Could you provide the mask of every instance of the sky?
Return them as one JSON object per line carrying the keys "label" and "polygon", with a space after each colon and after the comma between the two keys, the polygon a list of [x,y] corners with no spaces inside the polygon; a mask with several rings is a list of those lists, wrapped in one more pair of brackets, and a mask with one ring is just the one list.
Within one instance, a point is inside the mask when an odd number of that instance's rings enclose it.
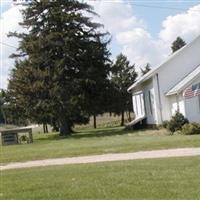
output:
{"label": "sky", "polygon": [[[114,60],[118,54],[122,53],[126,55],[132,64],[134,64],[138,70],[143,67],[148,63],[153,67],[157,66],[165,60],[171,53],[171,44],[179,35],[188,43],[200,34],[200,1],[172,0],[171,1],[165,0],[161,1],[153,0],[141,0],[137,1],[129,0],[81,0],[91,4],[94,8],[95,12],[99,14],[100,17],[93,19],[104,24],[104,31],[108,31],[112,37],[112,41],[109,47],[112,54],[112,59]],[[9,55],[15,52],[19,42],[14,38],[7,38],[7,32],[14,31],[22,32],[23,30],[18,24],[22,19],[20,12],[22,6],[13,5],[12,0],[0,0],[0,63],[0,88],[6,88],[10,71],[13,67],[14,60],[10,59]],[[11,46],[2,45],[2,43],[5,43]]]}

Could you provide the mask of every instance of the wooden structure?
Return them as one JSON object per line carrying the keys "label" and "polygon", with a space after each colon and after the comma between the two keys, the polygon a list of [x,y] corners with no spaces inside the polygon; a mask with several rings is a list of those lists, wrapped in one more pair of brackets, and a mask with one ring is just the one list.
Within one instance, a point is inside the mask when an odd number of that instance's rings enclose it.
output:
{"label": "wooden structure", "polygon": [[[6,145],[15,144],[21,143],[22,141],[26,140],[27,143],[32,143],[33,141],[32,132],[32,128],[28,128],[24,127],[26,128],[20,128],[12,129],[2,130],[0,131],[1,135],[1,141],[2,145]],[[24,135],[23,134],[20,138],[20,133],[28,133],[28,136]]]}

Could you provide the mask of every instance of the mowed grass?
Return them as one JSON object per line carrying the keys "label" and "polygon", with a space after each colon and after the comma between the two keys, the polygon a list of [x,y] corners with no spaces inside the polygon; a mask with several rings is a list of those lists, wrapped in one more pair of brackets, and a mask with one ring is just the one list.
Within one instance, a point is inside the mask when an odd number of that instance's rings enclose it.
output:
{"label": "mowed grass", "polygon": [[188,157],[186,158],[155,159],[149,160],[141,160],[92,164],[71,165],[52,167],[36,168],[19,170],[3,171],[1,178],[2,180],[1,197],[5,200],[48,200],[53,200],[57,199],[62,200],[123,200],[130,200],[134,199],[141,200],[200,200],[200,157]]}
{"label": "mowed grass", "polygon": [[200,147],[200,135],[187,136],[181,135],[175,135],[171,136],[164,130],[154,130],[126,131],[121,127],[117,127],[115,128],[108,128],[93,130],[95,129],[86,130],[82,131],[71,136],[66,138],[59,138],[58,133],[46,134],[34,134],[34,143],[32,144],[15,145],[5,146],[1,146],[0,156],[0,160],[1,164],[12,162],[20,161],[35,160],[51,158],[68,157],[74,156],[89,155],[111,153],[128,152],[132,152],[146,150],[163,149],[183,147]]}

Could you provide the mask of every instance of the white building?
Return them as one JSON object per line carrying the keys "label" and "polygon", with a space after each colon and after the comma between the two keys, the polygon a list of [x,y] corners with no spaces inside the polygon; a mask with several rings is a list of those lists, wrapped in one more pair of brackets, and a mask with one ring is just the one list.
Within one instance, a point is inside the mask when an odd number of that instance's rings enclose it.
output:
{"label": "white building", "polygon": [[193,86],[200,86],[200,36],[190,43],[171,55],[166,61],[159,66],[151,70],[132,85],[128,88],[128,92],[132,92],[133,108],[136,117],[132,124],[134,124],[144,119],[146,120],[147,124],[161,124],[165,120],[169,120],[174,115],[176,111],[180,112],[192,122],[200,122],[200,92],[196,93],[196,96],[189,98],[184,97],[184,92],[189,88]]}

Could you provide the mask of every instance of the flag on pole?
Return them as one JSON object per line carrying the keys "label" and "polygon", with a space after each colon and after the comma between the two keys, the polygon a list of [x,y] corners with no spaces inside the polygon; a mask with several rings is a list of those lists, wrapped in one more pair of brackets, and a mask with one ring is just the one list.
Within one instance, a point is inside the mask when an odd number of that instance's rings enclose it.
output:
{"label": "flag on pole", "polygon": [[195,84],[187,88],[186,89],[183,93],[183,96],[186,98],[190,98],[200,95],[200,83],[196,83],[198,84]]}

